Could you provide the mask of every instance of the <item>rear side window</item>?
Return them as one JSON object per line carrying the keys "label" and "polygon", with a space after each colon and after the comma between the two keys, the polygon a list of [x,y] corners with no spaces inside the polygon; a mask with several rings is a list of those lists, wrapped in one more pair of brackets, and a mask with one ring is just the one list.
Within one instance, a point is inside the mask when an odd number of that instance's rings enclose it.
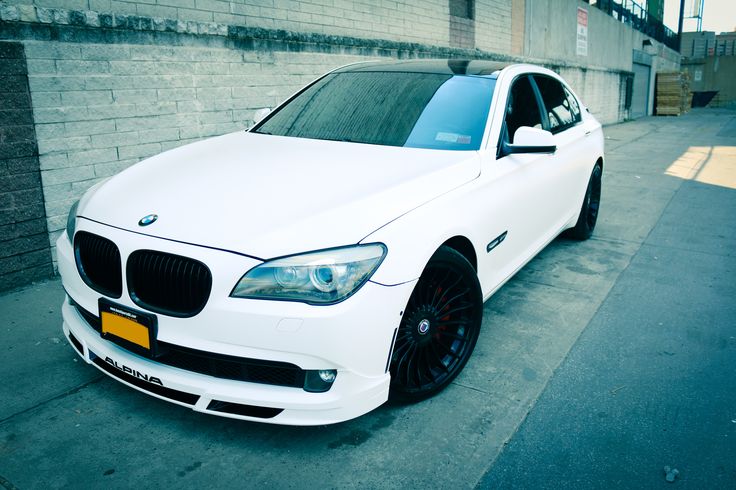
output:
{"label": "rear side window", "polygon": [[542,124],[541,115],[534,91],[528,77],[525,76],[516,80],[510,91],[505,120],[506,124],[508,138],[510,143],[514,142],[513,138],[517,129],[522,126],[527,126],[537,128],[542,128]]}
{"label": "rear side window", "polygon": [[563,86],[563,88],[567,97],[573,117],[575,123],[580,122],[582,119],[580,108],[578,103],[576,99],[572,94],[567,88]]}
{"label": "rear side window", "polygon": [[574,125],[576,122],[570,103],[560,82],[552,78],[548,77],[535,75],[534,78],[540,92],[549,120],[550,130],[553,134],[564,130]]}

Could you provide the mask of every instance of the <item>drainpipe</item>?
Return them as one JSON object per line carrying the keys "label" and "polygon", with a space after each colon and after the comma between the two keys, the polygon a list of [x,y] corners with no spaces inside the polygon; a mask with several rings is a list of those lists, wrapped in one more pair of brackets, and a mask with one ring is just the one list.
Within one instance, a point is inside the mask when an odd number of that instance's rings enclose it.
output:
{"label": "drainpipe", "polygon": [[685,0],[680,0],[680,8],[678,24],[678,52],[682,53],[682,38],[683,22],[684,16]]}

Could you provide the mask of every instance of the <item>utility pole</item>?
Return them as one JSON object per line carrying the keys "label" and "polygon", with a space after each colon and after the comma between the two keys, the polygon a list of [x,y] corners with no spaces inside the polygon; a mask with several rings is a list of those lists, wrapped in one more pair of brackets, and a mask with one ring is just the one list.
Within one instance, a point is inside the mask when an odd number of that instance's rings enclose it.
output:
{"label": "utility pole", "polygon": [[678,50],[681,54],[682,48],[682,38],[683,22],[684,16],[685,0],[680,0],[680,7],[678,25]]}

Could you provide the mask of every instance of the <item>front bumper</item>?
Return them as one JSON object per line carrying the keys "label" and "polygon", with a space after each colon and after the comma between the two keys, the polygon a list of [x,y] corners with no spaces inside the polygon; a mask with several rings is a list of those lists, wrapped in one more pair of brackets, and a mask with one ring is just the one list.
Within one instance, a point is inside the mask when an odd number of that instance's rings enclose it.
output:
{"label": "front bumper", "polygon": [[[313,306],[301,303],[229,298],[229,292],[242,274],[259,262],[253,259],[228,252],[169,241],[117,229],[79,218],[78,229],[101,235],[115,242],[120,250],[123,267],[129,254],[140,249],[159,250],[193,258],[207,264],[212,272],[213,286],[208,303],[198,315],[190,318],[176,318],[158,314],[158,340],[183,347],[224,355],[289,363],[306,370],[335,369],[338,376],[328,392],[314,394],[298,388],[224,379],[166,365],[133,353],[103,338],[68,300],[62,308],[64,333],[85,361],[129,386],[152,395],[199,411],[223,416],[271,423],[295,425],[314,425],[334,423],[357,417],[381,405],[387,400],[390,377],[387,371],[389,353],[394,334],[415,282],[388,287],[368,282],[354,295],[342,303],[329,306]],[[87,312],[98,314],[97,303],[101,295],[87,286],[77,272],[71,243],[63,234],[57,242],[58,262],[64,288],[71,299]],[[141,310],[129,297],[124,278],[123,297],[109,299],[119,304]]]}

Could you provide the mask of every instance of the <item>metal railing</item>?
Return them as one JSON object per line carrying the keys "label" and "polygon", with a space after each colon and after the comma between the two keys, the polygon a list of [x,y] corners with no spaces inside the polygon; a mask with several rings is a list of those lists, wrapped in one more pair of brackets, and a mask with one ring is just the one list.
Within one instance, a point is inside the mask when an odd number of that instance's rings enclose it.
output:
{"label": "metal railing", "polygon": [[663,24],[661,20],[650,16],[646,9],[634,0],[590,0],[591,5],[605,12],[609,15],[621,22],[630,25],[631,27],[644,33],[674,50],[679,51],[679,39],[677,34]]}

